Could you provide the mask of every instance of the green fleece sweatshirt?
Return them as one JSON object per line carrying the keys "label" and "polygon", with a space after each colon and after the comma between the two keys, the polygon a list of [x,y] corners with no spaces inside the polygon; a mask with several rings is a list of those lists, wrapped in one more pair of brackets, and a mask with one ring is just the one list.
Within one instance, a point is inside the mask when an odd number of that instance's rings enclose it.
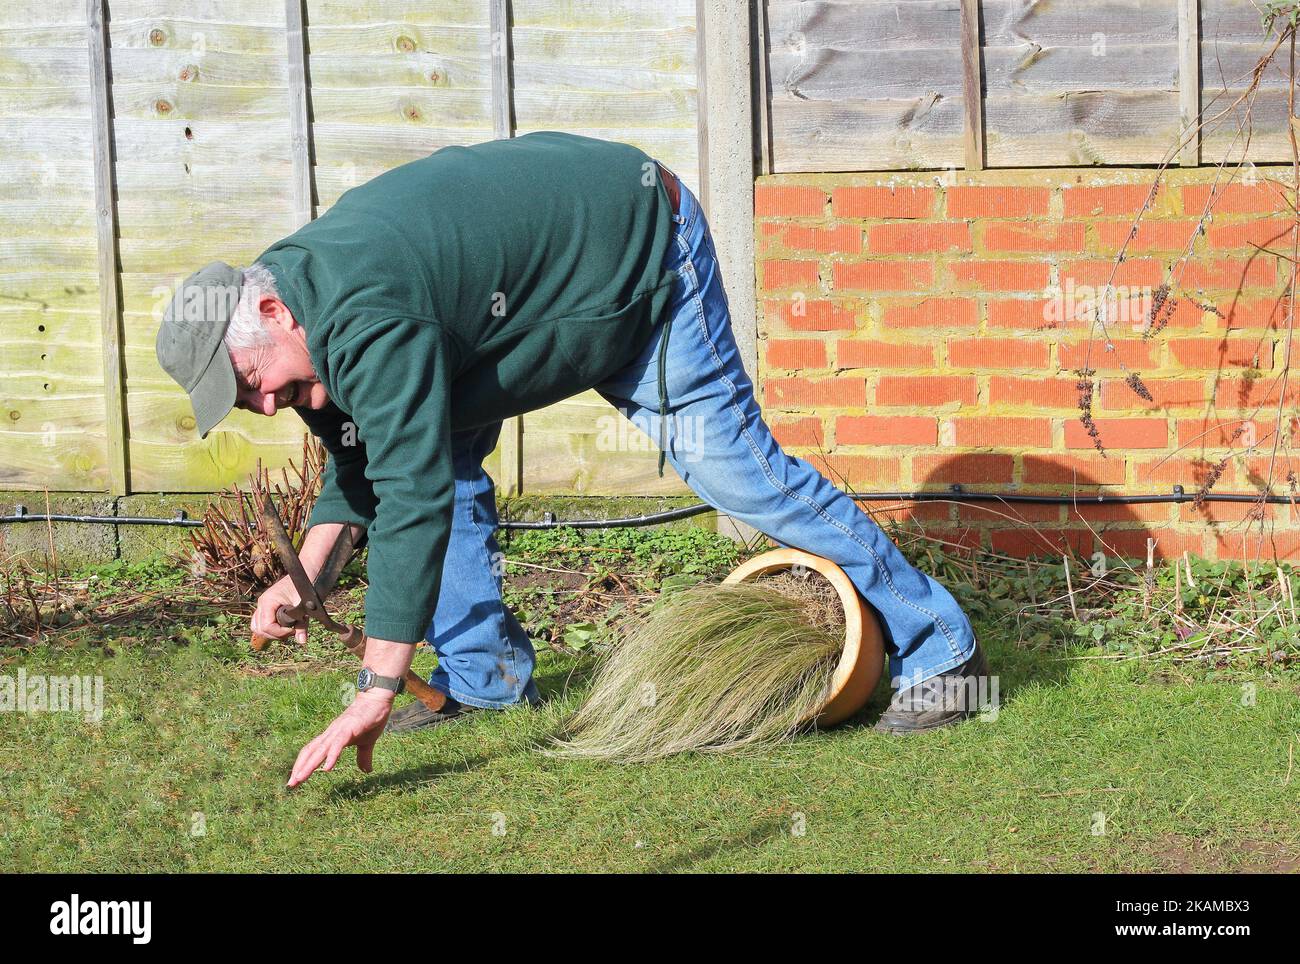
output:
{"label": "green fleece sweatshirt", "polygon": [[598,384],[636,357],[665,313],[675,275],[662,267],[673,233],[669,201],[652,158],[628,145],[550,131],[470,146],[446,147],[348,191],[322,217],[268,248],[258,260],[272,271],[285,304],[306,331],[308,351],[332,404],[322,411],[297,410],[330,453],[323,488],[309,523],[360,523],[368,528],[369,544],[365,631],[371,637],[411,643],[424,639],[436,607],[455,498],[450,434],[549,405]]}

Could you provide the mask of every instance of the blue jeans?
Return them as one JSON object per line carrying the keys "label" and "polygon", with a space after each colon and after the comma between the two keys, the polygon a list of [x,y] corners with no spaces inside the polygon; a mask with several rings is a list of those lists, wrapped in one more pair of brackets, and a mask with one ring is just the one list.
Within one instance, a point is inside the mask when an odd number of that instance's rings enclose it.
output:
{"label": "blue jeans", "polygon": [[443,579],[431,626],[425,637],[438,654],[438,665],[427,682],[462,703],[481,708],[497,708],[524,701],[534,703],[540,699],[532,676],[535,652],[521,624],[500,597],[505,561],[494,536],[498,525],[494,483],[481,464],[495,447],[503,424],[498,423],[451,434],[456,488],[452,527],[443,566]]}
{"label": "blue jeans", "polygon": [[[693,194],[683,184],[673,240],[665,262],[679,277],[665,324],[671,325],[666,365],[669,408],[665,426],[668,462],[703,501],[761,531],[779,545],[808,550],[840,565],[881,620],[894,685],[911,686],[962,664],[973,654],[975,630],[949,590],[910,564],[881,528],[847,495],[805,460],[784,453],[764,422],[732,333],[728,306],[707,221]],[[530,676],[535,656],[525,632],[500,599],[500,568],[494,566],[496,514],[492,484],[480,464],[496,443],[500,424],[455,437],[457,486],[456,514],[434,626],[443,628],[431,640],[441,660],[429,683],[474,706],[498,706],[537,698]],[[657,371],[661,330],[657,328],[639,357],[595,389],[657,442],[661,437]]]}

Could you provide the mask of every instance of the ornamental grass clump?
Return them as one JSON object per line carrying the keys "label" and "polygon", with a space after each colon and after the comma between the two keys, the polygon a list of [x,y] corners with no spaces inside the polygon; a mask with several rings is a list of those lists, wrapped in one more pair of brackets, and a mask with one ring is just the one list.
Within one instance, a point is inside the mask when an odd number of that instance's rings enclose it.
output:
{"label": "ornamental grass clump", "polygon": [[701,585],[674,593],[638,622],[603,659],[596,672],[591,693],[554,742],[552,755],[641,762],[687,751],[718,752],[773,745],[803,730],[825,703],[844,642],[843,614],[834,589],[822,576],[784,573],[752,582]]}

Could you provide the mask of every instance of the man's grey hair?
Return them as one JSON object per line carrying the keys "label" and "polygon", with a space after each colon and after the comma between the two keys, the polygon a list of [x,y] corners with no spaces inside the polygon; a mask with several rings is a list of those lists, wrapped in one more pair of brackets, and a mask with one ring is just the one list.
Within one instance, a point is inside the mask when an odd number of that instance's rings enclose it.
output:
{"label": "man's grey hair", "polygon": [[242,270],[243,280],[240,300],[232,316],[224,337],[224,342],[229,350],[254,348],[270,341],[270,335],[265,328],[259,308],[260,301],[263,295],[280,297],[274,277],[265,265],[256,262]]}

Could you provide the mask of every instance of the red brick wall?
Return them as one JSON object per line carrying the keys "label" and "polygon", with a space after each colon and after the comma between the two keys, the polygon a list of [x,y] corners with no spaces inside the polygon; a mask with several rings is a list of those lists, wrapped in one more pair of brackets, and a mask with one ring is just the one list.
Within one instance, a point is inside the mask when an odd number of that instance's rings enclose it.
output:
{"label": "red brick wall", "polygon": [[[759,392],[766,418],[787,451],[807,458],[833,478],[861,491],[942,490],[955,481],[968,489],[1006,493],[1168,493],[1176,482],[1192,493],[1222,466],[1212,492],[1259,493],[1272,468],[1275,493],[1289,494],[1288,471],[1300,478],[1300,457],[1288,457],[1300,390],[1300,372],[1289,379],[1278,432],[1278,406],[1287,335],[1286,296],[1290,262],[1257,246],[1290,253],[1291,220],[1270,178],[1289,179],[1286,169],[1260,167],[1255,184],[1220,185],[1203,232],[1196,229],[1217,173],[1212,169],[1168,170],[1121,263],[1116,260],[1155,178],[1154,171],[1003,171],[974,174],[779,175],[760,178],[756,190],[760,340]],[[913,505],[892,514],[950,532],[954,540],[1019,554],[1054,550],[1067,542],[1088,556],[1099,549],[1144,556],[1147,536],[1157,537],[1159,557],[1190,552],[1218,558],[1255,555],[1263,531],[1262,556],[1300,557],[1300,508],[1269,506],[1247,533],[1247,504],[1016,506],[977,503]],[[1079,374],[1085,364],[1092,369],[1092,415],[1104,458],[1080,417]],[[1092,319],[1116,263],[1107,325],[1113,351]],[[1135,373],[1153,398],[1147,402],[1125,382]],[[1171,290],[1152,327],[1148,320],[1165,284]]]}

